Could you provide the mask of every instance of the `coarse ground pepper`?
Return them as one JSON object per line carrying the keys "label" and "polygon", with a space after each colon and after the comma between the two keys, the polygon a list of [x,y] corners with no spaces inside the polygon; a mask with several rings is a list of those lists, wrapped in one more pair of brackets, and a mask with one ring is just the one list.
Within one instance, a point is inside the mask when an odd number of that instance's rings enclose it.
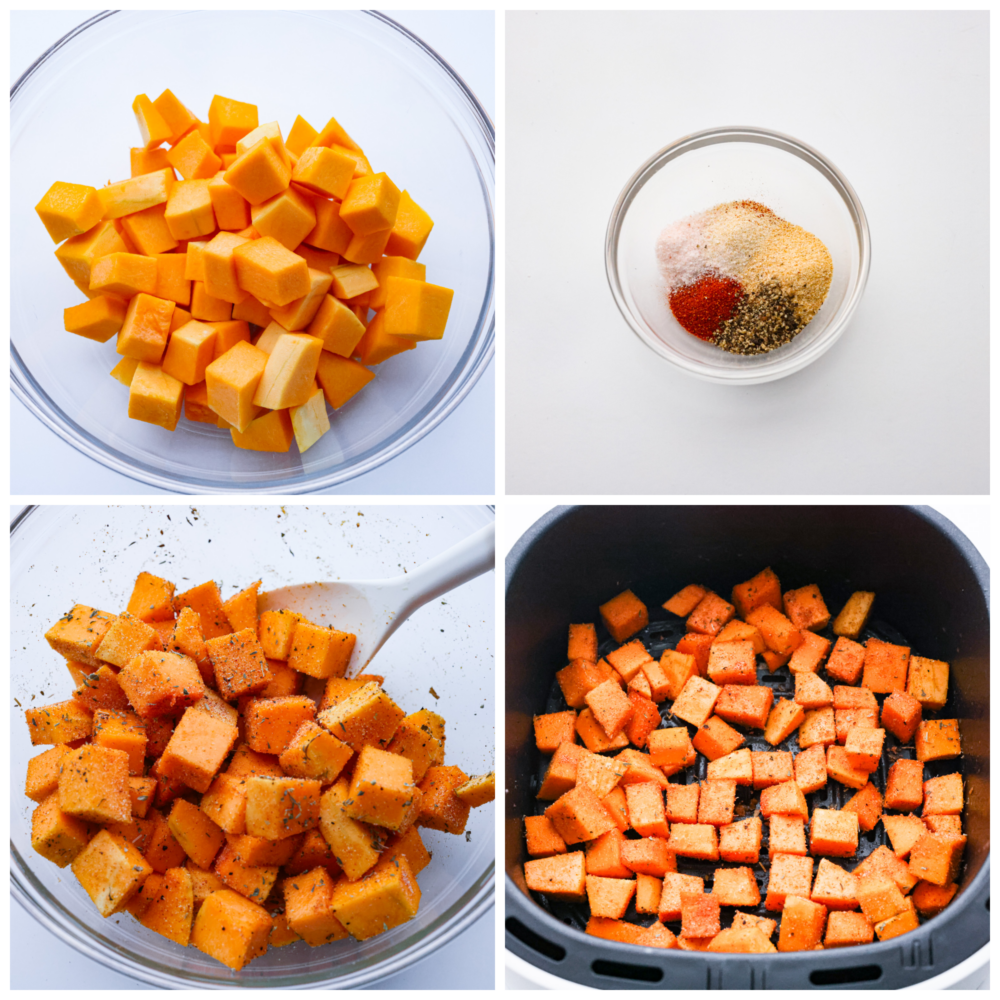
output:
{"label": "coarse ground pepper", "polygon": [[832,258],[820,239],[774,214],[766,205],[746,200],[726,203],[676,222],[662,231],[656,248],[671,310],[682,327],[693,335],[731,353],[749,355],[765,353],[791,341],[814,317],[826,298],[832,279]]}

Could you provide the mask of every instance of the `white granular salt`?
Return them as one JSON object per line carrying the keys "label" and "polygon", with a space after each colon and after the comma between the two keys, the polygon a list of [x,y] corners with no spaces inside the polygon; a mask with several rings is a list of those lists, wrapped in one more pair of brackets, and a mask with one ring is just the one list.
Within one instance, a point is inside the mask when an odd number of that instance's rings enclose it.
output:
{"label": "white granular salt", "polygon": [[706,240],[703,223],[708,213],[701,212],[669,225],[661,232],[657,242],[656,253],[661,273],[665,281],[668,292],[692,283],[707,270],[705,254]]}

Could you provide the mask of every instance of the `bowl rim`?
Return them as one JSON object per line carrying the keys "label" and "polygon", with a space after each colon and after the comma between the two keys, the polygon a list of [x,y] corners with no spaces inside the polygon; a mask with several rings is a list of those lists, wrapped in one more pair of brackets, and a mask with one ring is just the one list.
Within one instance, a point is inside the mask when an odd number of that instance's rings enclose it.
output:
{"label": "bowl rim", "polygon": [[[38,895],[31,889],[36,880],[31,866],[25,862],[11,837],[10,842],[10,895],[31,917],[75,951],[117,973],[127,975],[161,988],[230,989],[235,988],[298,989],[338,988],[354,989],[371,984],[403,970],[428,956],[466,930],[494,906],[496,891],[496,855],[466,890],[438,919],[438,926],[391,957],[377,962],[347,978],[333,978],[323,975],[312,978],[296,977],[289,982],[264,980],[246,983],[204,980],[170,973],[158,965],[150,966],[133,953],[97,938],[81,923],[66,919],[59,913],[67,909],[44,890]],[[9,539],[47,505],[27,504],[10,518]],[[470,505],[483,508],[496,520],[496,509],[494,504]]]}
{"label": "bowl rim", "polygon": [[[45,427],[84,456],[129,479],[176,493],[221,494],[270,494],[293,495],[335,487],[374,470],[402,454],[442,423],[470,393],[493,359],[495,348],[496,254],[495,178],[492,183],[477,170],[488,210],[489,261],[486,291],[469,343],[447,379],[424,410],[406,425],[388,447],[374,446],[347,467],[312,475],[286,473],[282,478],[263,482],[250,480],[222,485],[206,477],[177,478],[141,460],[130,457],[82,428],[40,387],[12,342],[10,370],[12,393]],[[370,17],[402,35],[441,69],[457,88],[484,140],[495,171],[495,128],[491,118],[459,73],[435,50],[403,25],[377,10],[347,11]],[[57,52],[83,32],[116,14],[148,14],[152,11],[109,10],[93,16],[63,36],[36,59],[10,89],[11,109],[22,88]],[[345,11],[310,11],[310,15],[340,15]],[[456,390],[449,396],[444,395],[454,386]]]}
{"label": "bowl rim", "polygon": [[[865,290],[870,268],[871,241],[867,218],[857,194],[845,175],[826,157],[813,147],[787,134],[754,126],[720,126],[685,135],[664,147],[647,159],[624,185],[613,207],[606,231],[605,248],[605,266],[607,279],[616,305],[631,329],[648,348],[679,370],[703,380],[721,384],[757,384],[781,378],[801,370],[825,353],[841,336],[851,319]],[[783,369],[772,364],[772,371],[761,370],[770,355],[759,355],[761,363],[752,367],[708,371],[700,364],[674,355],[662,345],[648,338],[626,303],[617,265],[619,239],[623,222],[629,207],[644,185],[667,163],[692,150],[715,144],[736,141],[767,145],[798,156],[825,177],[845,202],[852,216],[860,252],[858,280],[851,295],[841,308],[840,317],[826,332],[824,336]]]}

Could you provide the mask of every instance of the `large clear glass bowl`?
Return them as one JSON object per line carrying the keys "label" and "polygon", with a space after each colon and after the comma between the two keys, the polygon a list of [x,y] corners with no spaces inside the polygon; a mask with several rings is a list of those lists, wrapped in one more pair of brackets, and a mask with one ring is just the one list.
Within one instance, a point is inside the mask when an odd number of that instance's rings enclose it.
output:
{"label": "large clear glass bowl", "polygon": [[[494,130],[488,115],[455,72],[416,36],[380,13],[350,11],[118,11],[95,16],[46,52],[14,86],[11,101],[11,368],[13,391],[48,427],[81,452],[120,473],[161,488],[196,493],[239,491],[293,493],[330,487],[374,469],[420,440],[454,410],[489,364],[494,343]],[[113,339],[104,346],[64,332],[62,310],[82,299],[52,254],[55,248],[32,208],[55,180],[100,186],[129,176],[129,150],[139,139],[131,104],[138,92],[156,96],[168,86],[203,119],[214,93],[258,104],[260,122],[278,120],[286,133],[298,113],[319,129],[334,115],[363,146],[372,164],[411,192],[436,220],[422,257],[430,281],[456,290],[446,335],[378,365],[376,379],[331,417],[332,430],[302,456],[294,446],[286,455],[236,450],[227,431],[182,419],[174,433],[126,417],[127,392],[107,374],[118,360]]]}
{"label": "large clear glass bowl", "polygon": [[[34,506],[17,520],[11,532],[11,893],[20,906],[72,947],[120,973],[160,986],[194,989],[233,986],[355,988],[406,968],[467,928],[491,906],[494,890],[494,806],[472,810],[466,836],[420,830],[434,860],[420,875],[421,905],[414,920],[362,943],[349,940],[313,948],[302,942],[269,951],[236,974],[193,948],[183,948],[138,924],[128,913],[104,920],[68,868],[60,869],[34,852],[30,844],[32,802],[23,794],[27,761],[46,748],[30,746],[23,709],[69,698],[73,684],[61,658],[48,647],[42,633],[77,601],[112,612],[125,607],[137,573],[146,569],[186,587],[215,578],[226,597],[260,577],[265,588],[324,579],[378,579],[411,569],[446,549],[494,518],[489,507],[175,506]],[[488,573],[422,608],[393,635],[374,660],[390,695],[408,711],[431,707],[447,721],[447,760],[469,773],[486,773],[494,764],[494,573]]]}
{"label": "large clear glass bowl", "polygon": [[[606,269],[613,296],[628,324],[647,346],[678,369],[707,381],[743,385],[770,381],[797,372],[826,352],[843,333],[863,294],[869,271],[870,241],[866,217],[854,189],[836,167],[820,153],[791,136],[758,128],[725,126],[684,137],[654,154],[628,181],[614,206],[606,237]],[[671,223],[724,202],[747,199],[760,202],[786,220],[820,237],[833,258],[833,279],[827,298],[816,316],[791,342],[764,355],[744,356],[729,353],[696,338],[681,327],[670,310],[654,251],[660,231]]]}

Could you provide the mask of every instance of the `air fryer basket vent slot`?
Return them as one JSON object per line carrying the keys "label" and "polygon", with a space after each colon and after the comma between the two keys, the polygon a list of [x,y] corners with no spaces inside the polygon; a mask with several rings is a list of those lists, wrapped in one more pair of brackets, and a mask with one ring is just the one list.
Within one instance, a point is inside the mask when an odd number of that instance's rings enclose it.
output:
{"label": "air fryer basket vent slot", "polygon": [[850,983],[869,982],[880,979],[882,975],[882,969],[878,964],[852,967],[816,970],[810,973],[809,979],[812,984],[818,986],[838,986]]}
{"label": "air fryer basket vent slot", "polygon": [[561,946],[546,939],[514,918],[508,918],[505,924],[506,930],[528,947],[554,961],[558,962],[564,960],[567,951]]}
{"label": "air fryer basket vent slot", "polygon": [[661,969],[624,963],[613,962],[605,960],[595,960],[591,966],[592,970],[596,975],[645,982],[658,982],[663,979],[663,973]]}

